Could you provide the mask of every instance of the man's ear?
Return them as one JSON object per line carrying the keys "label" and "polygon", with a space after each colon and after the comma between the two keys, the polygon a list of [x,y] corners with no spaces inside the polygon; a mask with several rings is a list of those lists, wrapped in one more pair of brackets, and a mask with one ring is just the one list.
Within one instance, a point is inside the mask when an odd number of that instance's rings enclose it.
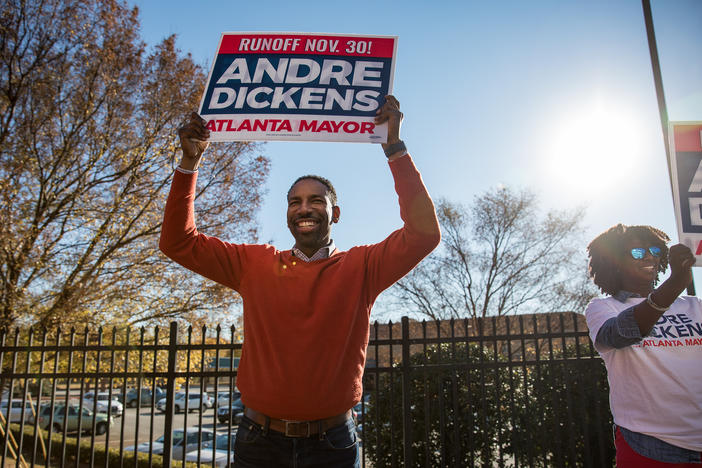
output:
{"label": "man's ear", "polygon": [[332,223],[336,223],[339,221],[340,215],[340,207],[338,206],[333,206],[332,209],[332,216],[331,221]]}

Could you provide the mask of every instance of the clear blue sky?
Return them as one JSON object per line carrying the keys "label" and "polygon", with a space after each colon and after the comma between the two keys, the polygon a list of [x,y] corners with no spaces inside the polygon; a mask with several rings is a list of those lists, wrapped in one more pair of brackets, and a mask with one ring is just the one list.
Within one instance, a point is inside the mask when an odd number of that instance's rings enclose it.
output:
{"label": "clear blue sky", "polygon": [[[468,204],[477,195],[498,184],[535,190],[545,209],[585,206],[583,258],[587,241],[615,223],[655,225],[677,240],[672,198],[641,4],[639,0],[603,1],[452,1],[436,2],[414,1],[299,2],[147,1],[129,1],[139,7],[143,38],[151,45],[175,32],[178,46],[208,71],[222,31],[287,31],[399,35],[394,87],[405,114],[402,134],[432,196]],[[380,147],[367,144],[272,142],[262,148],[273,161],[265,204],[260,214],[260,239],[288,249],[293,241],[285,225],[285,192],[297,175],[315,172],[332,180],[340,196],[341,218],[332,235],[342,250],[354,245],[377,242],[401,225],[390,173]],[[702,120],[702,0],[652,0],[652,6],[670,120]],[[702,292],[702,275],[696,271],[696,287]]]}

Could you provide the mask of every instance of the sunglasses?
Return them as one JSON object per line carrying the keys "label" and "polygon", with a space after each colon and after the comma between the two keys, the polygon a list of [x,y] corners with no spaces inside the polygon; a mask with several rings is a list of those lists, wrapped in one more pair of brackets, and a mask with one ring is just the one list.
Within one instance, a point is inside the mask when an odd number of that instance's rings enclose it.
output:
{"label": "sunglasses", "polygon": [[647,250],[654,257],[660,257],[661,253],[661,249],[656,246],[652,246],[647,249],[643,248],[632,248],[630,252],[633,258],[639,260],[644,258]]}

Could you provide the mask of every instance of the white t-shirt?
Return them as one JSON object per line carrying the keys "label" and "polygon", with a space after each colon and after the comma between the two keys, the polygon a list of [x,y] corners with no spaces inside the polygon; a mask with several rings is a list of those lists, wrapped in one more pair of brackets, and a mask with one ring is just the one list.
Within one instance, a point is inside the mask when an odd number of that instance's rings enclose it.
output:
{"label": "white t-shirt", "polygon": [[[610,391],[610,405],[615,424],[630,430],[652,436],[676,446],[696,451],[702,451],[702,304],[697,297],[683,296],[677,299],[658,321],[649,335],[638,344],[619,349],[606,346],[595,345],[607,368]],[[623,303],[612,297],[592,300],[585,312],[591,338],[594,344],[598,332],[603,322],[646,299],[630,298]]]}

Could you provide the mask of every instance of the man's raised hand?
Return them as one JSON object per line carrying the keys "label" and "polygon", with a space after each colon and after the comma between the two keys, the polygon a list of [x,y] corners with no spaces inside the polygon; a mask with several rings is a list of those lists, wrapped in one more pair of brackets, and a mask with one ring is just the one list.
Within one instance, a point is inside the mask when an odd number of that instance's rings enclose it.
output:
{"label": "man's raised hand", "polygon": [[182,169],[193,170],[197,169],[202,155],[209,145],[210,132],[206,127],[206,121],[195,112],[191,112],[190,120],[178,130],[183,156],[180,165]]}
{"label": "man's raised hand", "polygon": [[388,134],[387,143],[383,144],[384,150],[389,145],[398,142],[400,139],[400,129],[403,116],[402,112],[400,112],[400,102],[392,95],[387,95],[385,98],[385,102],[381,108],[376,112],[375,121],[376,125],[382,124],[386,122],[388,123]]}

